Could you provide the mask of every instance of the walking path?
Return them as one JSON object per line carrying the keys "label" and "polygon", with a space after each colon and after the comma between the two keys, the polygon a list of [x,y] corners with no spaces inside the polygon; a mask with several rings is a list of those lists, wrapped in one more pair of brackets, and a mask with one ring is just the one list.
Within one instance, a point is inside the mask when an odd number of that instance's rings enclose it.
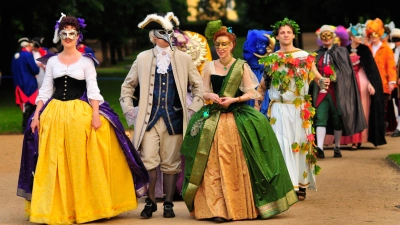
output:
{"label": "walking path", "polygon": [[[326,158],[319,161],[319,165],[323,168],[317,178],[318,191],[308,191],[306,200],[295,204],[288,211],[268,220],[237,221],[229,224],[239,225],[244,224],[254,225],[258,224],[279,225],[277,224],[294,225],[311,224],[315,225],[360,224],[400,224],[400,169],[393,166],[385,160],[387,155],[400,152],[400,138],[387,137],[388,144],[377,148],[368,143],[361,149],[356,151],[342,150],[343,158],[333,158],[332,147],[326,150]],[[22,135],[0,135],[0,150],[1,154],[0,173],[0,224],[30,224],[24,217],[24,199],[16,196],[16,191],[22,143]],[[162,218],[162,203],[158,202],[158,209],[151,219],[141,219],[139,215],[144,205],[142,198],[140,202],[138,209],[122,214],[118,217],[93,222],[88,224],[137,224],[144,225],[148,224],[155,225],[160,224],[165,225],[188,224],[215,224],[210,221],[198,221],[191,218],[183,202],[181,201],[174,202],[177,218],[167,219]]]}

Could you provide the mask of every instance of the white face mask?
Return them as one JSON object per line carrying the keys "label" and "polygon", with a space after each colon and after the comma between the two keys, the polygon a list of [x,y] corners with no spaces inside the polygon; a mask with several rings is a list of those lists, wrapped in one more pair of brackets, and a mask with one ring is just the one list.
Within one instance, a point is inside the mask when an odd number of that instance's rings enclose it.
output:
{"label": "white face mask", "polygon": [[70,30],[64,29],[59,32],[60,39],[61,38],[63,40],[68,39],[66,38],[73,40],[77,39],[78,33],[76,30],[72,29]]}

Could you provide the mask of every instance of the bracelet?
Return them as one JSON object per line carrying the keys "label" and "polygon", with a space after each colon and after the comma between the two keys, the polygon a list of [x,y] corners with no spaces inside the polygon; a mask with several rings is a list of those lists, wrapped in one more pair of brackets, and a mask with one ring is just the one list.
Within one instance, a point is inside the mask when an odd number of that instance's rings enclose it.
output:
{"label": "bracelet", "polygon": [[98,113],[94,113],[91,115],[101,115]]}
{"label": "bracelet", "polygon": [[239,98],[238,102],[241,102],[241,97],[239,95],[238,99]]}
{"label": "bracelet", "polygon": [[31,120],[36,120],[34,119],[38,120],[38,117],[32,117]]}

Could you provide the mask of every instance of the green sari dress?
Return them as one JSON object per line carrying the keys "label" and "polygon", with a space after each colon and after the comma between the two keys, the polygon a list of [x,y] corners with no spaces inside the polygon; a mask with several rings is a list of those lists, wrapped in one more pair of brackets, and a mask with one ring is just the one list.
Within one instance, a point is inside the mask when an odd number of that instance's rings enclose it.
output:
{"label": "green sari dress", "polygon": [[[204,172],[208,166],[210,150],[215,141],[214,136],[218,126],[221,114],[226,113],[233,113],[234,118],[238,131],[241,143],[241,146],[250,177],[251,189],[255,207],[260,218],[266,219],[285,211],[292,205],[298,201],[296,194],[290,179],[289,174],[276,137],[272,129],[268,120],[264,115],[245,103],[233,103],[226,109],[221,108],[218,104],[207,105],[193,115],[189,123],[182,146],[181,151],[185,159],[184,178],[182,192],[183,199],[191,213],[196,206],[194,203],[195,195],[204,179]],[[232,66],[228,74],[217,83],[218,79],[211,79],[214,93],[218,93],[222,97],[236,97],[242,95],[239,86],[242,80],[245,61],[237,59]],[[243,196],[237,196],[238,199]]]}

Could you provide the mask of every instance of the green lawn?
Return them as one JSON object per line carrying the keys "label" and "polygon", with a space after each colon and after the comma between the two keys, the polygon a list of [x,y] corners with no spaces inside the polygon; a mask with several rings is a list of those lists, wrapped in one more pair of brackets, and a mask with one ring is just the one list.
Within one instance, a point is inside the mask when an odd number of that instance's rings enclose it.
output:
{"label": "green lawn", "polygon": [[388,154],[388,159],[394,162],[398,165],[400,166],[400,154],[390,154],[389,156]]}

